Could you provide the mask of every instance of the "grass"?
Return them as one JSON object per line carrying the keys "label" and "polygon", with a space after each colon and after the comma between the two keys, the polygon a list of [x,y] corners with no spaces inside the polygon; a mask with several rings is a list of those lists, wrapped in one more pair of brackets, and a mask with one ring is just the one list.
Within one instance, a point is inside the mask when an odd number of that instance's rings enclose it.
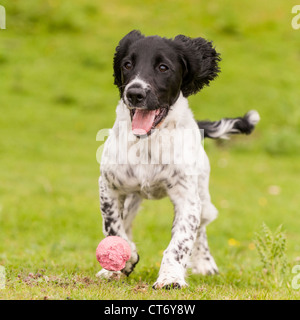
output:
{"label": "grass", "polygon": [[[69,1],[47,0],[3,1],[7,14],[7,30],[0,30],[0,262],[6,271],[6,287],[0,290],[0,299],[264,299],[299,299],[300,291],[292,288],[292,266],[299,264],[300,236],[299,202],[300,146],[299,75],[296,71],[299,66],[299,32],[291,28],[293,0],[281,0],[269,2],[253,1],[245,3],[229,0],[219,3],[208,1],[144,1],[142,6],[136,1]],[[118,96],[112,77],[112,57],[116,46],[121,37],[134,28],[139,29],[147,35],[156,34],[172,37],[180,33],[194,37],[201,36],[213,40],[223,59],[221,75],[211,86],[189,100],[196,118],[201,119],[241,115],[251,109],[259,110],[262,119],[253,135],[223,142],[205,141],[205,148],[211,160],[211,193],[213,201],[219,210],[219,218],[208,227],[209,244],[220,270],[219,276],[208,277],[188,275],[189,287],[182,290],[156,291],[151,288],[157,276],[163,251],[169,242],[173,215],[170,200],[145,201],[134,225],[134,235],[141,258],[133,274],[122,283],[101,281],[94,276],[100,268],[95,258],[95,248],[103,237],[97,185],[99,166],[96,160],[97,143],[96,134],[100,129],[112,127]],[[254,244],[254,237],[263,221],[273,230],[282,224],[287,236],[287,273],[280,287],[264,271]]]}

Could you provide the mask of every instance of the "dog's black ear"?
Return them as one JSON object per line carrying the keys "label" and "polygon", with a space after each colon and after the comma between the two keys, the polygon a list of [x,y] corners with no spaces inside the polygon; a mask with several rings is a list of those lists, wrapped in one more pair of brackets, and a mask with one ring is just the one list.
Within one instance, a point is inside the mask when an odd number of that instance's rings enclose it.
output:
{"label": "dog's black ear", "polygon": [[183,35],[179,35],[175,37],[174,42],[179,46],[182,57],[184,68],[184,73],[181,91],[185,97],[196,93],[200,90],[206,85],[207,85],[217,76],[220,69],[218,65],[219,61],[221,60],[220,55],[213,47],[212,43],[202,38],[190,38]]}
{"label": "dog's black ear", "polygon": [[140,39],[145,37],[138,30],[134,30],[129,33],[123,38],[120,41],[116,49],[113,62],[114,76],[114,83],[119,89],[122,84],[122,80],[121,63],[122,60],[126,55],[131,44]]}

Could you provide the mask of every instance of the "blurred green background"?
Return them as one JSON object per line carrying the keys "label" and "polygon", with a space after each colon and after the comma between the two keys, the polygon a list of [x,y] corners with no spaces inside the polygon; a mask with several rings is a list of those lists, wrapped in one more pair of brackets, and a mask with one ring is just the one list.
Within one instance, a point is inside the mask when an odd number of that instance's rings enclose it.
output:
{"label": "blurred green background", "polygon": [[[179,34],[195,37],[200,36],[212,41],[222,57],[220,76],[207,89],[188,99],[196,118],[216,120],[224,117],[239,116],[255,108],[261,115],[261,121],[252,136],[237,137],[225,142],[205,141],[205,148],[210,158],[212,169],[210,189],[213,201],[220,212],[219,217],[208,229],[210,247],[220,269],[221,277],[216,280],[192,277],[190,281],[197,287],[217,280],[225,286],[230,282],[237,287],[244,282],[244,293],[253,271],[261,266],[253,245],[253,236],[264,220],[273,229],[282,223],[287,233],[289,266],[299,263],[300,247],[299,189],[300,185],[300,108],[299,93],[300,31],[291,27],[293,0],[258,1],[158,0],[133,1],[113,0],[109,1],[1,0],[0,4],[6,8],[6,30],[0,30],[0,262],[7,269],[7,289],[0,291],[2,298],[40,298],[44,295],[37,286],[28,286],[25,280],[28,274],[39,272],[50,277],[88,276],[92,280],[99,267],[95,255],[95,248],[103,236],[97,186],[99,166],[96,160],[96,151],[100,144],[96,139],[97,131],[113,126],[119,94],[113,83],[112,60],[115,48],[121,38],[134,28],[147,35],[159,35],[172,38]],[[173,211],[168,199],[160,201],[145,202],[134,226],[134,235],[142,258],[130,280],[154,283],[163,251],[169,242]],[[65,292],[46,294],[53,298],[64,298],[68,295],[74,298],[103,298],[99,291]],[[216,294],[208,297],[225,298],[228,287],[221,295]],[[290,295],[298,297],[300,292],[294,290]],[[259,291],[260,282],[254,283]],[[243,292],[236,297],[246,297]]]}

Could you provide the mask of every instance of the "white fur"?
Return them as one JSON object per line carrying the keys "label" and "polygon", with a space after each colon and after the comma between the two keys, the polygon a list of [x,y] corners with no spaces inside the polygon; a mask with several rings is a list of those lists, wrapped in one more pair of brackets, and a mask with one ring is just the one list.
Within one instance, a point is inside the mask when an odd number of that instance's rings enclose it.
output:
{"label": "white fur", "polygon": [[[169,245],[164,254],[158,278],[154,285],[155,289],[172,285],[181,287],[187,285],[185,281],[185,274],[192,252],[202,261],[201,256],[206,257],[205,261],[212,260],[211,267],[197,268],[197,262],[193,259],[191,266],[194,271],[212,274],[217,272],[217,268],[209,252],[206,237],[200,237],[205,242],[200,245],[206,249],[193,248],[199,237],[199,225],[206,225],[217,217],[217,211],[210,201],[208,186],[210,168],[208,159],[201,144],[195,145],[186,141],[188,147],[184,149],[185,156],[188,160],[200,151],[200,169],[195,173],[194,163],[177,164],[173,163],[168,164],[160,163],[151,164],[152,157],[159,159],[168,146],[175,152],[175,161],[181,156],[176,154],[176,145],[165,146],[163,142],[167,130],[173,130],[174,140],[182,138],[182,131],[193,129],[200,137],[200,133],[186,99],[180,93],[180,96],[169,112],[159,129],[145,139],[139,139],[132,134],[130,114],[128,109],[121,99],[117,107],[117,117],[109,137],[105,143],[104,156],[105,161],[101,162],[101,176],[99,180],[101,205],[104,226],[103,230],[105,235],[115,234],[122,237],[130,243],[132,251],[131,259],[127,263],[124,271],[130,273],[138,259],[135,245],[131,240],[131,222],[136,214],[142,198],[151,199],[156,199],[169,196],[174,205],[175,213],[172,231],[172,238]],[[143,159],[149,164],[128,162],[120,164],[115,163],[115,155],[119,159],[120,154],[129,150],[138,143],[140,150],[146,150],[146,157],[151,150],[151,159]],[[128,138],[124,145],[115,148],[115,152],[110,152],[112,146],[119,146],[119,139],[127,134]],[[106,277],[115,274],[102,271],[97,275]]]}
{"label": "white fur", "polygon": [[129,88],[133,85],[140,85],[142,89],[146,90],[151,87],[150,86],[148,83],[140,78],[138,74],[134,79],[127,84],[124,90],[124,95],[123,93],[124,99],[126,104],[129,105],[128,99],[127,98],[127,94],[128,88]]}
{"label": "white fur", "polygon": [[247,116],[248,121],[253,125],[255,125],[260,121],[260,117],[259,113],[255,110],[252,110],[248,112],[246,116]]}

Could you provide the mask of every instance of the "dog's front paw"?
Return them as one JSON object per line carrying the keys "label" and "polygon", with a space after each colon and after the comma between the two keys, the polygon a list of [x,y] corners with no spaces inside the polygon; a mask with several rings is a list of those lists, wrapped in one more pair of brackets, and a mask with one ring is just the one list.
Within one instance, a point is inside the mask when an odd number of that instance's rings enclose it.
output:
{"label": "dog's front paw", "polygon": [[173,289],[180,289],[188,286],[184,279],[174,276],[173,277],[169,275],[163,276],[159,276],[157,280],[154,284],[153,287],[153,289],[168,289],[166,290]]}
{"label": "dog's front paw", "polygon": [[120,271],[110,271],[105,269],[101,269],[96,275],[96,277],[109,280],[120,280],[122,276],[123,278],[124,276],[124,274]]}
{"label": "dog's front paw", "polygon": [[133,252],[131,257],[129,261],[127,261],[124,269],[122,269],[122,273],[126,275],[127,276],[129,276],[134,269],[136,265],[139,261],[139,255],[135,252]]}

